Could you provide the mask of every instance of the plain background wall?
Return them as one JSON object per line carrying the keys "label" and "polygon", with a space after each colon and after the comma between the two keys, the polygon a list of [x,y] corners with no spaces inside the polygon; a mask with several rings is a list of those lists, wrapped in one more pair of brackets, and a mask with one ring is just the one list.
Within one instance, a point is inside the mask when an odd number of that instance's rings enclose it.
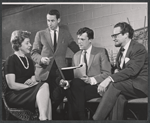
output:
{"label": "plain background wall", "polygon": [[[132,26],[135,30],[141,28],[145,27],[143,25],[148,26],[147,17],[148,19],[148,8],[147,4],[113,4],[103,4],[97,3],[95,4],[75,4],[77,5],[69,4],[62,4],[32,5],[27,5],[12,7],[14,8],[3,9],[2,14],[2,59],[6,59],[6,57],[13,53],[13,51],[10,44],[10,38],[12,31],[19,29],[21,29],[31,31],[32,35],[31,36],[31,42],[33,45],[34,38],[37,31],[47,28],[46,20],[46,16],[47,12],[51,9],[57,9],[60,11],[61,15],[61,25],[66,25],[65,28],[67,26],[71,33],[75,41],[77,41],[76,34],[77,30],[80,28],[85,26],[90,28],[94,30],[95,36],[95,38],[93,42],[93,45],[99,47],[104,47],[108,50],[109,54],[112,53],[115,55],[118,51],[118,49],[114,47],[114,43],[112,40],[111,36],[113,28],[113,27],[116,23],[124,21],[127,22],[129,21]],[[67,56],[65,57],[72,57],[73,53],[68,49]]]}

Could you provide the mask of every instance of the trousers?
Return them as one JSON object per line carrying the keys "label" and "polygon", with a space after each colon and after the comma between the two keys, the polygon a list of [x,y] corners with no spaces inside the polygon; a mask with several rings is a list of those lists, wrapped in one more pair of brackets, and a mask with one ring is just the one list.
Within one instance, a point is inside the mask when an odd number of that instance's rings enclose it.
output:
{"label": "trousers", "polygon": [[97,85],[91,85],[84,82],[83,80],[77,78],[73,80],[72,80],[70,84],[70,88],[67,91],[68,101],[69,109],[68,113],[69,111],[69,119],[72,120],[87,120],[87,118],[85,112],[85,105],[86,101],[91,100],[89,99],[100,97],[100,96],[97,92]]}
{"label": "trousers", "polygon": [[98,106],[98,107],[93,117],[94,120],[103,120],[107,119],[111,114],[111,120],[123,120],[124,112],[124,107],[128,99],[132,99],[146,97],[147,95],[141,91],[133,87],[133,80],[130,79],[125,81],[114,83],[110,83],[109,87],[108,88],[104,94],[101,101]]}
{"label": "trousers", "polygon": [[52,101],[52,104],[53,110],[56,110],[58,106],[63,100],[66,94],[65,95],[65,90],[59,86],[59,80],[61,79],[61,75],[60,74],[57,66],[55,60],[50,71],[50,73],[46,82],[49,84],[50,92],[50,97]]}

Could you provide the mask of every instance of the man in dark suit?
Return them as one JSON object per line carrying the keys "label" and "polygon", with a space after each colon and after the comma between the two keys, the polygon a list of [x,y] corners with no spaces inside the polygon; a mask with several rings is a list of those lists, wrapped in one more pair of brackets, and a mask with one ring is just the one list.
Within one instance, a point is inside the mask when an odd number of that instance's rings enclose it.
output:
{"label": "man in dark suit", "polygon": [[45,81],[49,83],[50,89],[50,93],[52,101],[52,103],[54,102],[53,109],[54,111],[63,99],[65,94],[64,90],[62,89],[56,81],[57,76],[59,76],[59,72],[58,67],[65,67],[67,66],[65,58],[66,57],[67,47],[69,47],[74,53],[78,51],[79,49],[78,45],[74,42],[72,37],[68,30],[60,27],[59,25],[60,21],[60,14],[58,10],[52,10],[47,13],[47,22],[48,28],[47,28],[44,30],[38,31],[36,34],[32,49],[31,56],[33,60],[36,64],[35,67],[36,67],[35,71],[36,79],[39,81]]}
{"label": "man in dark suit", "polygon": [[117,23],[114,27],[112,38],[113,38],[116,47],[121,47],[118,54],[117,59],[117,67],[115,71],[115,73],[108,77],[102,82],[99,84],[98,89],[99,94],[102,95],[102,99],[93,117],[94,120],[105,120],[109,115],[111,120],[122,120],[123,118],[124,106],[126,102],[127,99],[132,99],[149,96],[148,95],[148,54],[144,46],[133,40],[132,40],[134,32],[134,31],[130,25],[125,22],[121,22],[123,23]]}
{"label": "man in dark suit", "polygon": [[83,65],[83,66],[74,70],[74,75],[75,79],[73,79],[70,83],[70,87],[67,91],[67,95],[69,107],[69,119],[72,120],[86,120],[87,118],[85,114],[85,102],[93,98],[100,97],[100,96],[97,92],[97,88],[99,83],[100,83],[111,74],[111,67],[106,49],[105,48],[97,47],[92,46],[92,42],[94,38],[94,34],[93,30],[86,27],[79,29],[77,33],[78,40],[78,44],[80,49],[80,51],[75,54],[73,58],[73,66]]}

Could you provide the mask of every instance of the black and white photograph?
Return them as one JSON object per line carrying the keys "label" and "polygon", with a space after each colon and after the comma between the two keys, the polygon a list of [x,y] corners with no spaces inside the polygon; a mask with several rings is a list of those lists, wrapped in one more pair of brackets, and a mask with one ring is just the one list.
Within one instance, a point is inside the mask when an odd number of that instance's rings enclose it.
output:
{"label": "black and white photograph", "polygon": [[2,2],[2,64],[1,90],[2,98],[2,106],[1,110],[2,114],[2,121],[12,121],[14,122],[23,121],[91,121],[132,121],[149,121],[148,102],[149,85],[148,82],[148,2]]}

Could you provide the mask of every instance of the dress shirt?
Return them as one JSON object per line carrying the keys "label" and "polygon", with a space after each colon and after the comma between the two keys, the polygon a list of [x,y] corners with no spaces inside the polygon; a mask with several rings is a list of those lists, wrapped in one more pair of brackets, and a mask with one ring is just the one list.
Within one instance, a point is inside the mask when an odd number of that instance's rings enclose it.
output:
{"label": "dress shirt", "polygon": [[[86,51],[87,64],[89,64],[90,55],[92,47],[92,44]],[[84,51],[83,49],[81,56],[80,63],[83,63],[84,62],[83,58],[84,60]]]}
{"label": "dress shirt", "polygon": [[120,68],[122,68],[124,63],[125,57],[130,44],[131,40],[129,41],[128,42],[123,48],[125,49],[123,53],[123,55],[121,59]]}
{"label": "dress shirt", "polygon": [[[51,40],[52,38],[52,43],[54,46],[54,30],[51,30],[50,29]],[[58,37],[59,31],[59,27],[58,27],[55,29],[56,31],[56,41],[58,44]]]}
{"label": "dress shirt", "polygon": [[[86,55],[87,61],[87,65],[89,65],[90,56],[92,48],[92,44],[86,51],[87,52]],[[97,82],[95,78],[93,77],[89,77],[90,81],[90,84],[93,85],[97,84]],[[83,61],[84,57],[84,50],[83,50],[81,55],[80,64],[84,63],[84,59]]]}
{"label": "dress shirt", "polygon": [[[128,49],[131,42],[131,40],[129,41],[128,42],[123,48],[125,49],[123,53],[123,55],[121,59],[120,69],[121,68],[122,68],[124,63],[125,57]],[[113,83],[114,81],[110,75],[109,78]]]}

